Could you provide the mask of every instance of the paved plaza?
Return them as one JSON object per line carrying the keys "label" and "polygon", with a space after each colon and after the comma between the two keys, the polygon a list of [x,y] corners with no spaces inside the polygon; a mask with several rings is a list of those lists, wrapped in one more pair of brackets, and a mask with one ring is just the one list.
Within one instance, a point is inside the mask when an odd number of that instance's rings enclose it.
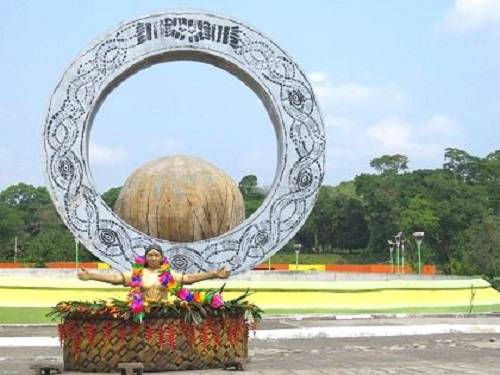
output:
{"label": "paved plaza", "polygon": [[[246,374],[278,375],[285,374],[461,374],[500,374],[500,333],[466,334],[453,333],[442,335],[423,335],[384,337],[325,338],[270,340],[250,339],[249,360],[246,366]],[[429,326],[436,324],[475,325],[497,327],[500,323],[500,317],[491,316],[487,317],[449,317],[357,319],[352,320],[318,319],[274,319],[265,321],[261,328],[267,330],[318,327],[362,327],[367,325],[380,327],[399,326],[403,330],[416,325]],[[0,375],[30,375],[29,365],[37,361],[62,361],[62,353],[60,347],[0,347]],[[38,327],[4,327],[0,331],[1,337],[39,336],[43,337],[56,335],[55,327],[44,326]],[[206,370],[200,371],[168,372],[168,374],[228,374],[223,370]]]}

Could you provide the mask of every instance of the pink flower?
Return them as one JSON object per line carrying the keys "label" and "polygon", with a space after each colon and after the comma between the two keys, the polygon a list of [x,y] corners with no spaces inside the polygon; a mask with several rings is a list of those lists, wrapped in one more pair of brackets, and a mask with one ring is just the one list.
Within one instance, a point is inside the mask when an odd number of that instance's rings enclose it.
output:
{"label": "pink flower", "polygon": [[182,288],[178,291],[177,296],[182,300],[186,300],[190,294],[188,289],[184,288]]}
{"label": "pink flower", "polygon": [[211,300],[211,306],[214,308],[218,308],[224,305],[224,301],[222,295],[218,294],[213,295],[212,299]]}
{"label": "pink flower", "polygon": [[135,263],[143,265],[145,264],[145,257],[143,256],[137,256],[135,259]]}
{"label": "pink flower", "polygon": [[133,313],[138,313],[142,311],[143,311],[143,304],[137,303],[133,303],[131,309]]}

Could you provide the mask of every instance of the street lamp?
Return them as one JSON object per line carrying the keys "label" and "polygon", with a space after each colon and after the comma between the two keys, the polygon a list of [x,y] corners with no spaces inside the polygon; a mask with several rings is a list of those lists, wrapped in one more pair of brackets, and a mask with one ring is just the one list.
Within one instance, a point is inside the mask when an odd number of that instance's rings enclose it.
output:
{"label": "street lamp", "polygon": [[413,236],[415,239],[417,244],[418,262],[418,269],[420,275],[421,273],[421,254],[420,250],[421,244],[423,240],[424,236],[424,232],[415,232],[414,231]]}
{"label": "street lamp", "polygon": [[405,240],[403,236],[402,235],[400,239],[401,243],[401,268],[403,275],[405,272]]}
{"label": "street lamp", "polygon": [[397,273],[400,273],[400,248],[402,232],[399,232],[398,234],[394,236],[394,241],[396,245],[396,267]]}
{"label": "street lamp", "polygon": [[18,254],[18,238],[19,237],[15,236],[14,241],[14,262],[17,262]]}
{"label": "street lamp", "polygon": [[295,250],[296,260],[296,271],[298,271],[299,258],[299,254],[302,247],[302,245],[298,243],[293,246]]}
{"label": "street lamp", "polygon": [[392,240],[387,240],[387,242],[389,246],[390,255],[391,273],[394,273],[394,267],[393,252],[395,244],[394,243]]}
{"label": "street lamp", "polygon": [[79,266],[78,264],[79,262],[78,249],[79,251],[78,246],[79,242],[77,238],[75,238],[75,271],[78,272]]}

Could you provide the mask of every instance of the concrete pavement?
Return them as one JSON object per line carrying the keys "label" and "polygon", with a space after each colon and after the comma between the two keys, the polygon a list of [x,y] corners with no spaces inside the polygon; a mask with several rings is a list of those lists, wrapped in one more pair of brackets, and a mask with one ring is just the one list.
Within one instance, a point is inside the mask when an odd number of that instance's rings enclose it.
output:
{"label": "concrete pavement", "polygon": [[[249,361],[246,366],[246,374],[272,375],[365,374],[500,374],[500,336],[451,334],[445,335],[363,338],[355,338],[300,340],[259,340],[250,342]],[[30,375],[29,365],[37,361],[62,361],[61,348],[2,348],[0,358],[0,375]],[[222,375],[228,372],[221,370],[170,372],[160,374],[185,374]],[[67,374],[76,374],[74,371]]]}
{"label": "concrete pavement", "polygon": [[[309,339],[251,339],[249,345],[249,361],[246,374],[273,375],[289,374],[294,375],[339,374],[500,374],[500,333],[471,334],[449,333],[445,334],[357,337],[317,337]],[[364,330],[367,326],[385,329],[392,327],[403,333],[410,332],[417,326],[429,327],[443,325],[477,327],[481,326],[500,327],[500,316],[494,314],[458,315],[447,315],[412,316],[400,317],[387,315],[382,317],[354,316],[349,319],[335,319],[331,316],[315,317],[310,316],[276,317],[266,320],[261,324],[259,332],[267,331],[307,329],[313,328],[357,330]],[[0,347],[0,375],[30,375],[29,365],[34,362],[51,360],[62,361],[61,348],[56,347]],[[25,336],[48,337],[57,335],[55,327],[48,325],[22,327],[4,326],[0,327],[0,336],[6,339]],[[201,374],[208,375],[227,374],[226,370],[207,370],[203,371],[170,372],[167,374]]]}

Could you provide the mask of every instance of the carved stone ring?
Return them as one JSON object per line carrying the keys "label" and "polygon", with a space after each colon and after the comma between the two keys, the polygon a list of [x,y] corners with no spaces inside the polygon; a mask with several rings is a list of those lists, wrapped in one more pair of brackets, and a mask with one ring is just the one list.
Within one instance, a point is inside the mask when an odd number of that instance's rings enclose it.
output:
{"label": "carved stone ring", "polygon": [[[75,60],[64,73],[51,98],[43,134],[46,173],[49,190],[57,210],[72,233],[92,253],[118,270],[127,270],[135,256],[143,253],[143,247],[154,242],[161,246],[176,270],[187,272],[196,272],[225,267],[232,269],[233,275],[246,270],[264,261],[287,243],[302,226],[313,207],[324,173],[325,134],[321,117],[311,86],[298,66],[277,44],[254,29],[238,21],[213,14],[188,11],[154,14],[124,23],[101,37]],[[95,115],[108,94],[127,77],[153,64],[181,60],[195,61],[212,64],[234,75],[251,88],[262,101],[274,126],[278,145],[277,169],[272,186],[263,203],[255,213],[234,229],[217,237],[191,243],[176,243],[149,237],[121,220],[103,201],[95,189],[89,165],[88,149],[90,132]]]}

